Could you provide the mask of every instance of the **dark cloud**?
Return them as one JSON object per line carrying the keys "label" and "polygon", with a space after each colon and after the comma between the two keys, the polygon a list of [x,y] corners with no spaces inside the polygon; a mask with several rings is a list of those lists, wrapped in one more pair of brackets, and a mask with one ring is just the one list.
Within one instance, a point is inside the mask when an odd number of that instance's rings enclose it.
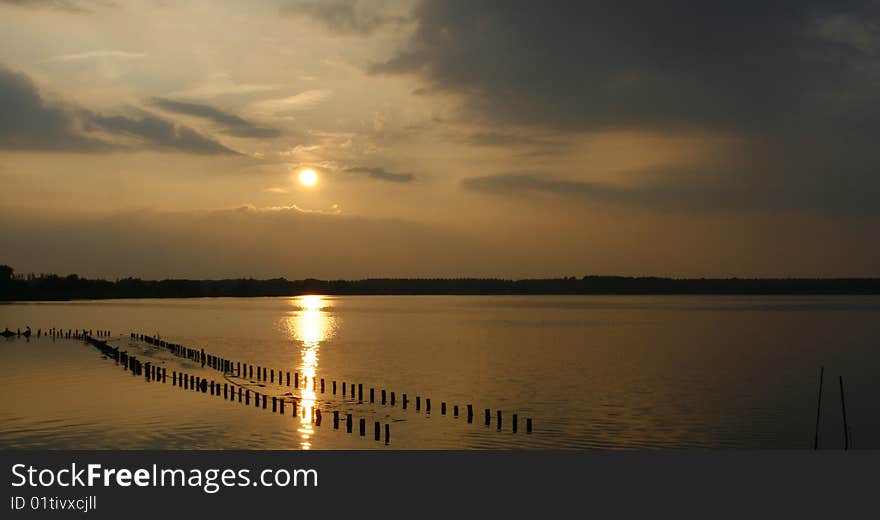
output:
{"label": "dark cloud", "polygon": [[[60,11],[76,14],[88,14],[93,11],[83,5],[90,2],[81,2],[69,0],[0,0],[0,3],[22,7],[41,9],[48,9]],[[110,2],[102,2],[106,4]]]}
{"label": "dark cloud", "polygon": [[536,195],[559,197],[585,204],[599,204],[654,209],[670,212],[699,213],[737,211],[792,211],[807,210],[824,214],[850,214],[880,216],[880,205],[876,205],[876,197],[867,191],[856,195],[845,189],[828,189],[817,195],[809,186],[792,185],[757,188],[750,184],[740,182],[742,174],[735,169],[727,169],[718,177],[707,176],[705,172],[688,170],[658,172],[645,182],[635,185],[621,185],[564,178],[545,172],[515,172],[465,178],[460,182],[463,188],[470,191],[512,197],[532,197]]}
{"label": "dark cloud", "polygon": [[411,173],[401,173],[387,172],[384,168],[376,167],[354,167],[343,170],[347,173],[353,173],[364,174],[371,178],[384,181],[399,183],[408,183],[415,180],[415,176]]}
{"label": "dark cloud", "polygon": [[674,2],[626,1],[568,2],[423,0],[414,13],[419,26],[405,48],[389,60],[374,67],[375,73],[408,73],[422,76],[433,90],[463,93],[471,108],[504,123],[584,130],[626,127],[764,127],[790,124],[790,116],[802,115],[824,95],[840,94],[839,89],[851,90],[866,71],[852,68],[864,51],[823,37],[819,27],[824,19],[842,12],[876,17],[879,4],[870,0],[832,3],[816,1]]}
{"label": "dark cloud", "polygon": [[42,98],[33,82],[27,77],[0,66],[0,104],[3,116],[0,120],[0,148],[18,150],[102,151],[114,149],[112,145],[85,135],[80,131],[79,122],[69,107],[48,105]]}
{"label": "dark cloud", "polygon": [[[484,128],[494,129],[484,141],[500,143],[509,130],[582,134],[617,130],[730,137],[743,145],[687,177],[697,188],[685,190],[673,171],[667,179],[658,178],[650,190],[691,195],[695,200],[679,200],[687,208],[706,200],[723,200],[731,178],[736,179],[736,196],[726,197],[746,206],[748,193],[767,206],[864,210],[880,198],[880,166],[872,136],[880,134],[880,5],[874,0],[817,1],[795,0],[724,2],[681,1],[621,1],[567,2],[422,0],[413,13],[417,26],[409,41],[391,58],[371,68],[374,74],[411,74],[423,80],[426,93],[453,93],[462,100],[462,113]],[[619,193],[601,193],[606,199],[649,200],[648,194]]]}
{"label": "dark cloud", "polygon": [[37,88],[29,78],[0,66],[0,105],[3,115],[0,119],[0,149],[81,152],[105,152],[138,149],[154,149],[203,154],[236,154],[218,142],[191,129],[147,113],[140,113],[136,115],[105,115],[74,106],[48,103],[42,97]]}
{"label": "dark cloud", "polygon": [[409,22],[407,17],[390,14],[382,14],[382,5],[374,1],[368,2],[363,2],[356,0],[299,0],[286,3],[280,9],[280,13],[284,16],[301,16],[317,21],[327,29],[339,34],[352,35],[368,35],[380,28],[391,25],[396,26]]}
{"label": "dark cloud", "polygon": [[162,98],[155,98],[153,103],[163,109],[172,112],[207,119],[221,126],[223,133],[237,137],[252,138],[271,138],[278,137],[281,133],[278,129],[261,127],[234,114],[229,113],[208,105],[178,101]]}
{"label": "dark cloud", "polygon": [[126,137],[134,139],[136,143],[131,147],[173,151],[180,151],[197,154],[237,154],[218,142],[199,133],[192,129],[146,113],[136,116],[119,115],[107,116],[88,111],[82,111],[84,128],[88,130],[108,132],[116,137]]}

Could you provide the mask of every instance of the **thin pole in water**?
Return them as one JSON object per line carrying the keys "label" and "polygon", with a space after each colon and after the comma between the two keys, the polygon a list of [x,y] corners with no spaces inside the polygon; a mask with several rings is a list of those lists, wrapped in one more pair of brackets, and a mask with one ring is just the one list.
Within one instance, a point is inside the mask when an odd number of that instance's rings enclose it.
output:
{"label": "thin pole in water", "polygon": [[844,388],[842,376],[839,376],[839,381],[841,398],[842,412],[843,423],[844,431],[844,439],[845,441],[844,450],[848,450],[849,446],[849,434],[847,422],[845,405]]}
{"label": "thin pole in water", "polygon": [[824,366],[820,366],[820,377],[818,398],[817,407],[817,414],[815,430],[814,441],[814,450],[818,450],[818,435],[820,419],[821,407],[821,402],[823,386],[824,376]]}

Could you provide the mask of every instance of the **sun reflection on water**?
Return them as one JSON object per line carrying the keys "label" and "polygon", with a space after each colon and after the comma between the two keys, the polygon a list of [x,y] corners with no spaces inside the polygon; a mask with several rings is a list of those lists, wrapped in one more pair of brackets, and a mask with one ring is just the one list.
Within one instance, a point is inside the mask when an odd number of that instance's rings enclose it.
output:
{"label": "sun reflection on water", "polygon": [[325,310],[331,307],[331,300],[318,295],[306,295],[292,299],[291,303],[296,309],[291,311],[286,319],[286,329],[293,340],[299,343],[301,356],[299,363],[298,370],[301,375],[300,388],[300,397],[297,410],[299,415],[299,426],[297,431],[300,435],[302,449],[310,449],[312,437],[314,433],[314,418],[315,410],[318,406],[317,393],[318,382],[317,374],[320,344],[334,334],[336,325],[335,319]]}

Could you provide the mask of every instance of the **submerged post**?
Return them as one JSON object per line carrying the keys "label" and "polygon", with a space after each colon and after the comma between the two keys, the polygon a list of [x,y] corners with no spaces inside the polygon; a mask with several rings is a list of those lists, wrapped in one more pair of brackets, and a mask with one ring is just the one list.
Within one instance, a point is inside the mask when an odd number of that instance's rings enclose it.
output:
{"label": "submerged post", "polygon": [[384,427],[385,431],[385,444],[388,445],[390,441],[390,426],[387,422]]}
{"label": "submerged post", "polygon": [[518,414],[513,414],[512,417],[512,429],[513,433],[517,433],[518,429]]}
{"label": "submerged post", "polygon": [[531,432],[532,434],[532,419],[530,418],[526,418],[526,432],[530,434]]}
{"label": "submerged post", "polygon": [[501,410],[497,410],[497,429],[500,430],[501,430],[502,426],[502,414]]}
{"label": "submerged post", "polygon": [[353,424],[352,419],[352,414],[347,414],[346,417],[346,425],[347,433],[352,433]]}
{"label": "submerged post", "polygon": [[491,414],[490,409],[485,409],[485,424],[487,427],[490,423]]}
{"label": "submerged post", "polygon": [[366,422],[364,418],[360,418],[359,421],[359,433],[361,437],[365,436],[366,428]]}
{"label": "submerged post", "polygon": [[339,411],[334,409],[333,414],[333,428],[338,430],[339,426]]}
{"label": "submerged post", "polygon": [[381,426],[379,421],[375,421],[374,426],[374,439],[375,441],[379,441],[381,437],[381,432],[380,430]]}

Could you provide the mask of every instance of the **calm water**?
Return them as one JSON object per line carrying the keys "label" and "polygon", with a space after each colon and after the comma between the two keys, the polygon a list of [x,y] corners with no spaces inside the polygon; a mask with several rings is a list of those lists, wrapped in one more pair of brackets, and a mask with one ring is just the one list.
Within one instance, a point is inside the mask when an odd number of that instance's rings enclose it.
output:
{"label": "calm water", "polygon": [[[843,436],[838,375],[845,376],[847,415],[855,448],[880,448],[880,347],[880,297],[384,297],[308,297],[293,298],[144,300],[12,304],[0,305],[0,327],[110,329],[119,339],[114,341],[132,354],[167,367],[169,383],[146,383],[80,341],[41,338],[0,340],[0,396],[0,448],[278,448],[303,449],[592,448],[615,449],[722,448],[811,448],[813,443],[819,366],[826,366],[820,441],[822,447],[842,447]],[[128,340],[129,331],[146,333],[232,359],[327,379],[327,394],[293,391],[303,403],[325,411],[321,427],[288,411],[284,416],[171,386],[171,370],[202,374],[219,381],[222,375]],[[364,383],[366,400],[369,387],[397,392],[397,406],[365,403],[329,394],[332,381]],[[354,435],[332,429],[331,410],[355,414]],[[391,445],[372,440],[373,421],[391,424]],[[452,404],[475,404],[474,424],[452,416]],[[269,395],[282,395],[291,388],[243,382]],[[431,414],[413,409],[416,395],[432,399]],[[367,437],[357,436],[359,417],[367,418]],[[510,414],[519,414],[520,433],[511,433]],[[496,429],[494,412],[504,410],[503,430]],[[493,409],[492,425],[483,425],[483,408]],[[525,416],[534,418],[534,433],[525,435]],[[401,394],[409,394],[409,409],[401,410]],[[449,402],[448,416],[440,415],[440,401]]]}

